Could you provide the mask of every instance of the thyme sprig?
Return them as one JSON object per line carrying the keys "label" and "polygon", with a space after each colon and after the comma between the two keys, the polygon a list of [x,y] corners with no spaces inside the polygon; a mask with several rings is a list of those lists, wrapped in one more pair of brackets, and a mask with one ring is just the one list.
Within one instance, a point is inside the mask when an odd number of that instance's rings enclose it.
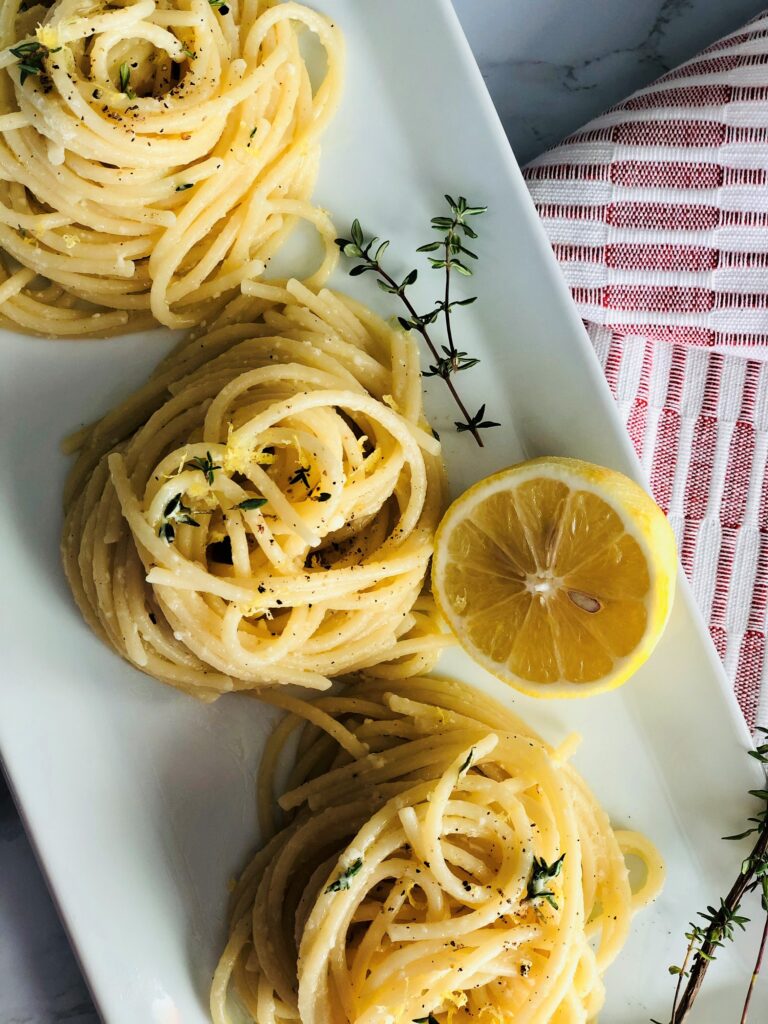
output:
{"label": "thyme sprig", "polygon": [[485,402],[478,410],[468,423],[462,423],[458,422],[455,424],[458,432],[475,431],[500,425],[493,421],[485,420]]}
{"label": "thyme sprig", "polygon": [[311,470],[311,466],[299,466],[296,470],[290,477],[288,482],[290,486],[301,483],[309,490],[310,488],[309,475]]}
{"label": "thyme sprig", "polygon": [[192,516],[192,509],[183,502],[180,494],[176,494],[166,505],[163,511],[163,517],[158,530],[158,535],[169,544],[175,540],[175,524],[182,524],[197,527],[201,525]]}
{"label": "thyme sprig", "polygon": [[[766,917],[755,964],[747,992],[740,1022],[746,1024],[751,1000],[768,943],[768,788],[748,792],[762,802],[762,808],[748,820],[751,826],[738,834],[722,837],[726,840],[742,840],[751,836],[757,837],[751,852],[741,863],[739,874],[725,898],[720,898],[719,907],[708,906],[706,910],[698,913],[704,924],[691,922],[685,936],[688,941],[682,964],[670,966],[669,973],[677,977],[669,1024],[682,1024],[688,1017],[702,985],[708,969],[725,943],[734,940],[738,929],[743,930],[750,919],[740,914],[743,899],[758,890],[761,894],[760,905]],[[768,739],[748,754],[760,763],[768,774]],[[768,729],[758,729],[764,736],[768,738]],[[651,1024],[662,1024],[656,1020]]]}
{"label": "thyme sprig", "polygon": [[353,863],[340,874],[338,878],[328,885],[325,890],[326,894],[350,889],[350,879],[356,875],[361,870],[363,863],[363,858],[357,858]]}
{"label": "thyme sprig", "polygon": [[554,892],[549,888],[550,881],[560,875],[565,855],[564,853],[551,864],[548,864],[545,858],[534,857],[531,876],[528,882],[524,900],[544,899],[555,909],[559,909],[556,901]]}
{"label": "thyme sprig", "polygon": [[[386,293],[398,297],[406,308],[408,316],[398,316],[399,325],[406,331],[415,331],[421,335],[433,359],[423,376],[436,376],[444,380],[463,417],[455,423],[458,431],[470,432],[479,446],[484,447],[480,432],[500,424],[485,417],[485,405],[471,416],[460,397],[452,379],[458,373],[475,367],[480,360],[457,348],[453,334],[452,312],[456,307],[470,305],[476,301],[476,296],[451,300],[452,272],[468,277],[473,274],[469,261],[477,260],[477,254],[465,246],[466,239],[476,239],[477,233],[467,220],[486,212],[485,206],[470,206],[465,197],[454,198],[445,194],[451,215],[432,218],[431,227],[443,237],[420,246],[416,251],[428,254],[428,258],[432,268],[444,272],[445,280],[443,298],[436,301],[434,308],[424,313],[417,312],[407,293],[418,277],[418,270],[412,269],[399,282],[383,268],[382,259],[390,243],[375,237],[367,239],[359,221],[355,218],[350,229],[350,238],[339,238],[335,241],[345,256],[357,261],[349,271],[351,277],[371,272],[375,274],[378,286]],[[447,343],[439,346],[433,341],[429,329],[443,316]]]}
{"label": "thyme sprig", "polygon": [[59,52],[62,47],[50,48],[35,40],[22,43],[10,48],[10,52],[17,58],[20,70],[20,82],[23,86],[28,77],[39,75],[44,72],[44,61],[49,54]]}
{"label": "thyme sprig", "polygon": [[311,500],[323,503],[331,499],[332,493],[319,490],[320,483],[319,481],[314,485],[310,485],[309,475],[311,471],[311,466],[298,466],[294,473],[290,476],[288,481],[289,485],[303,484],[307,492],[306,497]]}
{"label": "thyme sprig", "polygon": [[204,457],[195,457],[191,459],[185,464],[184,469],[192,468],[201,471],[209,485],[213,487],[214,481],[214,475],[215,471],[221,469],[221,465],[214,464],[213,458],[209,450]]}

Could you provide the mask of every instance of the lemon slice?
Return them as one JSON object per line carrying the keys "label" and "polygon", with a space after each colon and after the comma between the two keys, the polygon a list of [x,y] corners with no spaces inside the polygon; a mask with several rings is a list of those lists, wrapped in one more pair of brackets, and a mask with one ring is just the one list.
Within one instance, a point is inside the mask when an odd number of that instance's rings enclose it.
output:
{"label": "lemon slice", "polygon": [[437,603],[461,644],[479,663],[516,688],[536,696],[581,696],[610,689],[624,682],[647,659],[664,629],[673,599],[677,562],[674,536],[664,514],[639,485],[618,472],[577,460],[551,457],[535,459],[504,470],[477,483],[450,506],[437,532],[431,584]]}

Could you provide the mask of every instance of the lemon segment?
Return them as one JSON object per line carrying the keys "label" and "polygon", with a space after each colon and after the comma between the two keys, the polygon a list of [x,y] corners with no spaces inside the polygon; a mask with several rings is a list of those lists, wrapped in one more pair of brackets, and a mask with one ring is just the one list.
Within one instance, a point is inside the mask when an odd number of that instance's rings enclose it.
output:
{"label": "lemon segment", "polygon": [[625,681],[648,657],[664,629],[673,601],[677,559],[673,532],[661,510],[638,484],[615,471],[570,458],[539,458],[514,466],[477,483],[451,505],[437,532],[431,585],[438,605],[463,647],[482,665],[518,689],[537,696],[580,696],[610,689]]}

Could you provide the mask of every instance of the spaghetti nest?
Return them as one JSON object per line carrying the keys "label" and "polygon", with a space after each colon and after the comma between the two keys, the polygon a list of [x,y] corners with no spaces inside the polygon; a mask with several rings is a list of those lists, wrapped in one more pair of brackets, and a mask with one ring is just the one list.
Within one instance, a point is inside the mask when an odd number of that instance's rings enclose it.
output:
{"label": "spaghetti nest", "polygon": [[[664,874],[658,853],[642,835],[615,830],[580,776],[567,763],[567,745],[554,751],[513,714],[469,686],[425,677],[396,684],[368,680],[310,704],[279,702],[293,712],[270,739],[262,766],[261,807],[270,839],[244,872],[233,895],[230,937],[214,977],[210,1003],[215,1024],[241,1019],[233,1004],[237,1001],[258,1024],[291,1019],[307,1024],[407,1024],[411,1021],[570,1024],[594,1020],[605,998],[601,976],[622,947],[634,911],[658,894]],[[280,804],[289,822],[274,835],[270,815],[273,772],[278,750],[303,720],[295,762]],[[645,863],[646,879],[633,892],[624,859],[631,852]]]}
{"label": "spaghetti nest", "polygon": [[315,294],[294,280],[284,289],[263,284],[258,322],[223,322],[212,333],[193,339],[162,364],[143,390],[73,441],[81,450],[67,489],[62,553],[71,588],[87,622],[117,651],[146,673],[207,698],[227,690],[283,683],[325,688],[329,677],[367,667],[388,675],[413,674],[432,664],[447,639],[438,626],[431,598],[420,596],[444,497],[440,445],[422,417],[418,353],[412,340],[345,297],[326,291]]}
{"label": "spaghetti nest", "polygon": [[[0,4],[0,324],[49,336],[97,336],[159,324],[182,328],[209,320],[250,280],[258,277],[297,219],[312,221],[326,243],[323,262],[308,284],[322,285],[336,258],[330,219],[308,202],[318,167],[318,141],[339,100],[343,49],[340,33],[322,16],[294,2],[276,4],[271,0],[114,0],[63,0],[24,7],[20,0]],[[304,28],[315,34],[326,54],[322,81],[314,86],[300,45]]]}

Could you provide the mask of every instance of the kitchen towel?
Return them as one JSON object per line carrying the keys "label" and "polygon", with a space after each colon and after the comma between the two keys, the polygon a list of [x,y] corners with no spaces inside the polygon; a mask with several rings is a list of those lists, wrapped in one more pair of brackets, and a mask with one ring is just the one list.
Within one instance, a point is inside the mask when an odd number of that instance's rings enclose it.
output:
{"label": "kitchen towel", "polygon": [[683,566],[750,728],[768,723],[768,232],[768,11],[608,111],[524,168],[527,183],[638,454],[654,497],[672,521]]}

